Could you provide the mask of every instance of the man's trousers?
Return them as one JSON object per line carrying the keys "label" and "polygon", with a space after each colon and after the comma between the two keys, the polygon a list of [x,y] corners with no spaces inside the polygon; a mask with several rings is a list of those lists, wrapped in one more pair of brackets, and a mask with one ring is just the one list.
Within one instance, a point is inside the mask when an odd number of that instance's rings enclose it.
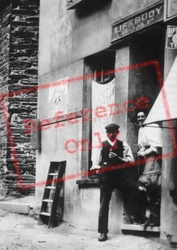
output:
{"label": "man's trousers", "polygon": [[131,170],[131,169],[126,168],[128,169],[123,169],[117,170],[110,172],[105,172],[101,170],[99,174],[98,174],[100,181],[100,207],[99,211],[98,228],[98,232],[101,233],[108,233],[108,225],[109,205],[110,201],[113,190],[116,189],[122,191],[123,199],[125,207],[125,211],[127,215],[134,217],[138,216],[137,215],[138,210],[137,209],[138,203],[137,203],[140,196],[141,191],[139,190],[138,185],[135,181]]}

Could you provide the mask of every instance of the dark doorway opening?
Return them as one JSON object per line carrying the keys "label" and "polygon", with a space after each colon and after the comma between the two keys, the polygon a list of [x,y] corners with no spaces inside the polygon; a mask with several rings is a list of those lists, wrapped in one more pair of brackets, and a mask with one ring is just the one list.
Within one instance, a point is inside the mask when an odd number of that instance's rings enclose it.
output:
{"label": "dark doorway opening", "polygon": [[[129,100],[137,100],[137,98],[142,98],[146,97],[149,101],[149,106],[146,110],[146,115],[150,111],[160,91],[161,87],[161,78],[163,78],[164,64],[165,37],[165,30],[163,25],[160,23],[152,27],[131,37],[130,42],[130,66],[137,65],[137,67],[129,70],[129,92],[128,96]],[[136,117],[139,110],[135,108],[135,110],[127,113],[128,123],[127,140],[132,149],[136,162],[138,162],[137,153],[138,149],[138,129]],[[133,170],[136,178],[138,180],[140,173],[137,165]],[[157,67],[149,62],[156,62],[158,65],[158,73],[157,71]],[[152,227],[152,231],[158,232],[158,228]],[[132,230],[139,230],[137,226],[135,229],[132,226]]]}

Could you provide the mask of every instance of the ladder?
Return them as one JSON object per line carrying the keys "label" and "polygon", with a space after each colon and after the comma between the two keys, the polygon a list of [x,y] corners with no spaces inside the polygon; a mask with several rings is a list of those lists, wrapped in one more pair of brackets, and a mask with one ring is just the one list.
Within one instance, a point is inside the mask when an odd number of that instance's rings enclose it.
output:
{"label": "ladder", "polygon": [[60,196],[60,192],[64,182],[63,178],[65,171],[66,165],[66,161],[63,161],[59,162],[50,162],[50,164],[47,178],[43,196],[42,203],[39,216],[38,225],[47,224],[48,224],[48,228],[53,227],[54,227],[55,220],[56,216],[57,206],[59,202]]}

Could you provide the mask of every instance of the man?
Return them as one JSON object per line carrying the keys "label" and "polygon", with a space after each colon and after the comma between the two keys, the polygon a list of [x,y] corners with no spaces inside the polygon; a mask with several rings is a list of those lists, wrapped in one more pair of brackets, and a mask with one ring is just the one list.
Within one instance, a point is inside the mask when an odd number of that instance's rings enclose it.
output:
{"label": "man", "polygon": [[133,204],[135,200],[140,194],[140,190],[137,183],[135,182],[130,168],[128,168],[134,160],[131,149],[127,143],[122,141],[118,140],[119,132],[119,125],[112,123],[105,127],[108,139],[102,143],[102,147],[99,164],[100,168],[97,172],[100,180],[100,204],[98,226],[98,231],[100,235],[98,239],[100,241],[107,241],[108,223],[109,205],[112,193],[114,189],[118,189],[122,191],[124,200],[126,203],[126,212],[127,216],[132,216],[132,218],[136,216],[136,208]]}
{"label": "man", "polygon": [[148,199],[148,201],[146,209],[150,210],[150,215],[145,225],[145,230],[148,225],[155,226],[160,226],[160,207],[161,185],[161,167],[162,145],[162,130],[159,125],[155,123],[144,126],[144,122],[146,118],[146,115],[144,111],[140,111],[142,112],[138,112],[137,116],[138,126],[139,124],[138,145],[140,150],[136,153],[142,163],[140,166],[140,173],[139,182],[141,186],[145,188]]}

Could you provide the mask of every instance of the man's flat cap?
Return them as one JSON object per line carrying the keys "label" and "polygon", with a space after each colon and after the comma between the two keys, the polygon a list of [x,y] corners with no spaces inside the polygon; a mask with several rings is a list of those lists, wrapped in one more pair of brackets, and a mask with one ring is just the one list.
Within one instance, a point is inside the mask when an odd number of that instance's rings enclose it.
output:
{"label": "man's flat cap", "polygon": [[118,131],[119,129],[119,125],[115,124],[116,123],[112,123],[110,124],[109,124],[105,127],[106,131]]}

